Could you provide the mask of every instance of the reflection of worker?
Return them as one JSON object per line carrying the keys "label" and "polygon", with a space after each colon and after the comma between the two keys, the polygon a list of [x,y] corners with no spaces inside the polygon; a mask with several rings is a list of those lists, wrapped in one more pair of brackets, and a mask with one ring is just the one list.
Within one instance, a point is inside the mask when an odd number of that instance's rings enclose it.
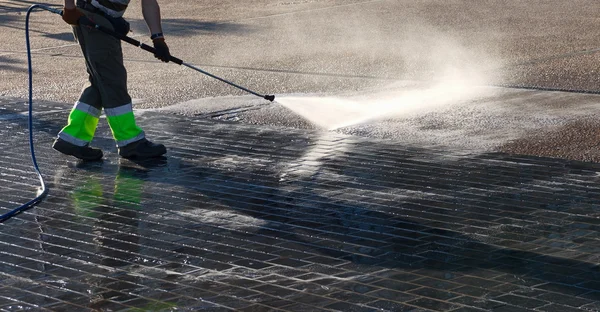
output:
{"label": "reflection of worker", "polygon": [[86,175],[84,180],[74,189],[71,197],[75,211],[77,215],[95,219],[98,226],[94,233],[101,235],[94,239],[98,248],[98,254],[103,256],[102,263],[111,266],[121,266],[126,265],[129,259],[137,257],[129,253],[139,250],[139,235],[134,235],[138,230],[139,223],[138,218],[138,212],[141,208],[141,203],[144,181],[143,176],[147,172],[127,167],[120,167],[115,177],[114,190],[112,197],[112,204],[106,206],[111,200],[105,196],[100,177],[92,175]]}
{"label": "reflection of worker", "polygon": [[[73,26],[74,35],[82,50],[89,76],[89,83],[83,90],[78,100],[70,113],[67,126],[61,130],[53,146],[59,152],[85,160],[100,160],[103,156],[102,150],[88,146],[93,139],[102,108],[104,110],[120,155],[125,158],[134,158],[141,159],[159,156],[167,153],[163,144],[155,144],[147,140],[143,130],[136,125],[132,107],[132,101],[127,89],[127,74],[123,62],[123,57],[120,40],[97,29],[83,25],[90,21],[122,34],[129,33],[129,24],[122,17],[130,0],[76,0],[64,0],[63,20]],[[155,50],[155,57],[165,62],[169,61],[170,53],[162,33],[160,10],[157,0],[141,0],[143,15],[151,34]]]}
{"label": "reflection of worker", "polygon": [[[85,175],[85,179],[74,189],[71,196],[76,213],[80,216],[90,218],[95,221],[93,227],[95,254],[100,257],[99,261],[102,265],[125,270],[140,257],[139,212],[141,208],[145,171],[127,167],[119,167],[114,184],[114,194],[109,197],[105,194],[100,177],[93,175]],[[136,277],[129,279],[115,279],[111,277],[100,277],[94,284],[100,288],[98,293],[94,293],[93,299],[90,303],[90,308],[95,309],[102,307],[109,299],[110,302],[130,300],[131,296],[123,292],[110,292],[102,291],[108,288],[118,290],[130,288]]]}

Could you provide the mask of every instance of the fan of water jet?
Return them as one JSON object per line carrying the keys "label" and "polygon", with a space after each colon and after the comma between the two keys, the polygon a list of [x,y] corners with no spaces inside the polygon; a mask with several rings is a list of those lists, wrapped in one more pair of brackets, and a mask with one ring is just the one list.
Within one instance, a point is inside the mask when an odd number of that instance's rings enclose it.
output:
{"label": "fan of water jet", "polygon": [[441,83],[427,87],[419,87],[403,88],[399,90],[389,90],[377,92],[370,92],[368,96],[354,96],[349,98],[308,96],[282,97],[278,98],[277,102],[316,125],[328,130],[333,130],[363,123],[374,120],[400,116],[405,117],[416,114],[422,114],[436,110],[447,108],[454,104],[464,102],[475,97],[482,90],[469,83],[456,80]]}
{"label": "fan of water jet", "polygon": [[358,102],[346,99],[335,97],[320,97],[312,96],[308,97],[292,96],[285,96],[277,98],[277,102],[297,114],[303,117],[314,124],[327,130],[331,130],[353,124],[359,123],[364,121],[367,113],[365,106]]}

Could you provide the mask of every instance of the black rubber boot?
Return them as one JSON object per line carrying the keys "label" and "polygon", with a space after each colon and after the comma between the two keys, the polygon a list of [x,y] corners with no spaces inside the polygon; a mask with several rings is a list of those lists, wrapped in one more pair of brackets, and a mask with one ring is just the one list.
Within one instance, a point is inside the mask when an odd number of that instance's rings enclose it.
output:
{"label": "black rubber boot", "polygon": [[78,146],[63,140],[57,137],[52,147],[56,150],[66,155],[73,156],[79,159],[87,161],[96,161],[102,159],[103,155],[102,150],[88,146]]}
{"label": "black rubber boot", "polygon": [[160,156],[166,153],[167,151],[165,146],[161,144],[156,144],[151,142],[144,138],[135,142],[126,145],[122,147],[118,148],[118,152],[121,157],[129,159],[144,159],[156,157]]}

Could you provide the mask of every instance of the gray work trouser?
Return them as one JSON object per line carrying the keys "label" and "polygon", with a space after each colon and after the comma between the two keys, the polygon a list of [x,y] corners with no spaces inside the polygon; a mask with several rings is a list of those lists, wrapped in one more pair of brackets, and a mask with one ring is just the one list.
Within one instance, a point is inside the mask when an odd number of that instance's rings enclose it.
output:
{"label": "gray work trouser", "polygon": [[[87,26],[73,26],[73,33],[82,50],[86,63],[87,71],[89,75],[89,81],[81,93],[79,101],[90,105],[98,109],[107,108],[112,108],[131,104],[131,99],[127,89],[127,73],[123,63],[123,54],[120,40],[97,29]],[[111,29],[113,28],[110,22],[101,15],[88,12],[80,9],[91,20],[95,23],[104,27]]]}

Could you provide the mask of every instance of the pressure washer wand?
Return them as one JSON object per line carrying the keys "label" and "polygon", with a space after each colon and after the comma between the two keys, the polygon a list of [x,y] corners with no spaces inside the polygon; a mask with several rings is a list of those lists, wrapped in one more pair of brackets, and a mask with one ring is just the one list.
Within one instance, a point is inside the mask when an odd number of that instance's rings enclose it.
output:
{"label": "pressure washer wand", "polygon": [[[82,18],[79,23],[93,27],[103,32],[119,39],[154,54],[155,50],[154,48],[128,36],[120,34],[103,26],[96,24],[86,18]],[[191,65],[176,57],[170,55],[170,61],[180,65],[182,65],[195,70],[201,73],[249,93],[260,97],[272,102],[276,97],[273,95],[263,95],[224,79]],[[41,8],[57,14],[62,15],[62,11],[52,8],[44,6],[39,6]]]}
{"label": "pressure washer wand", "polygon": [[[202,70],[190,64],[184,62],[178,63],[174,60],[182,61],[181,60],[172,56],[171,57],[171,61],[172,61],[180,65],[182,65],[195,70],[216,79],[247,92],[252,94],[263,98],[272,102],[274,101],[275,97],[274,95],[262,95],[229,81]],[[141,44],[153,50],[149,52],[155,53],[154,52],[154,48],[148,46],[144,44]],[[144,47],[139,46],[142,48]]]}

